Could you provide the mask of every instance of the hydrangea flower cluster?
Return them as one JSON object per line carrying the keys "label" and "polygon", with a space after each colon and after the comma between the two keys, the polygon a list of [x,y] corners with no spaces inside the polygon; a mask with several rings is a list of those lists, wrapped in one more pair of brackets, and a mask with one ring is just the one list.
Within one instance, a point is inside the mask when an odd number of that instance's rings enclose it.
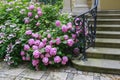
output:
{"label": "hydrangea flower cluster", "polygon": [[[31,63],[36,70],[38,70],[40,65],[43,64],[46,66],[51,65],[57,64],[66,65],[69,59],[67,55],[67,54],[71,55],[69,53],[65,54],[64,51],[65,53],[64,49],[59,49],[63,46],[62,45],[69,47],[73,47],[73,45],[77,42],[76,39],[77,39],[76,34],[73,34],[69,31],[71,31],[73,27],[71,22],[68,22],[66,25],[62,24],[63,23],[59,20],[57,20],[53,23],[55,24],[54,30],[49,30],[49,29],[46,31],[42,33],[38,32],[33,31],[35,30],[30,29],[26,30],[25,35],[27,37],[29,37],[27,41],[28,42],[24,44],[23,49],[22,51],[21,49],[20,55],[22,56],[22,60],[25,61],[31,61]],[[34,5],[30,5],[28,9],[31,11],[29,12],[28,13],[28,19],[27,24],[29,24],[30,18],[34,16],[32,12],[32,10],[37,9],[36,12],[34,19],[37,19],[43,15],[43,13],[40,7],[36,8],[35,9]],[[38,22],[34,25],[37,26],[38,26],[42,23]],[[60,34],[62,35],[57,34],[58,31],[64,34]],[[26,20],[24,20],[25,25],[26,24]],[[46,35],[47,36],[42,36],[42,35]]]}

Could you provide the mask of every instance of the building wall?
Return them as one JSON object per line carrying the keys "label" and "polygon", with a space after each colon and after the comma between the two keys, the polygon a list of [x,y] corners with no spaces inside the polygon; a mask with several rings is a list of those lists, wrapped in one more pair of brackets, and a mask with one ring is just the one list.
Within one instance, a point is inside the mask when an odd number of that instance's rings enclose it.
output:
{"label": "building wall", "polygon": [[120,10],[120,0],[100,0],[100,9],[103,10]]}

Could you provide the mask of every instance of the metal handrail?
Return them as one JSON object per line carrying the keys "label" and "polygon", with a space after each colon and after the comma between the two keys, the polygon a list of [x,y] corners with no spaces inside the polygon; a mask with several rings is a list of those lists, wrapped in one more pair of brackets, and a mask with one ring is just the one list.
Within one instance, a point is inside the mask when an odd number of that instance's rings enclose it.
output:
{"label": "metal handrail", "polygon": [[[79,39],[78,45],[79,50],[80,48],[80,53],[82,53],[82,57],[79,59],[87,60],[86,49],[88,49],[90,47],[95,47],[95,42],[96,34],[96,30],[97,16],[97,12],[98,0],[94,0],[94,6],[88,11],[84,13],[79,15],[80,16],[76,16],[73,22],[75,26],[74,30],[71,31],[75,34],[76,34],[78,41]],[[92,19],[93,21],[94,22],[91,21]]]}

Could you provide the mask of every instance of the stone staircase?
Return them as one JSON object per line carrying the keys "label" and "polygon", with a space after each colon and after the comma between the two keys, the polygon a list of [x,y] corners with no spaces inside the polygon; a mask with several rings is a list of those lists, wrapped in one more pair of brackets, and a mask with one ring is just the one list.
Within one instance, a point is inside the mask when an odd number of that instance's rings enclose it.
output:
{"label": "stone staircase", "polygon": [[77,60],[72,60],[72,62],[74,67],[80,70],[89,71],[104,73],[109,73],[120,74],[120,11],[98,11],[97,18],[97,31],[96,36],[97,36],[95,45],[97,46],[94,48],[89,48],[87,51],[87,55],[88,59],[87,61]]}

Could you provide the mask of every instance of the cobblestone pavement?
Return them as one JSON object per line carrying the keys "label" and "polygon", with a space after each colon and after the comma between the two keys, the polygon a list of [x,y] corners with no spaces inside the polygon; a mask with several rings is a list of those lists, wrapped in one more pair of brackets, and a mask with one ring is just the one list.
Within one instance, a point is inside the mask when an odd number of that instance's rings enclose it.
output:
{"label": "cobblestone pavement", "polygon": [[120,75],[104,74],[89,72],[85,72],[74,69],[76,68],[67,67],[60,69],[49,69],[45,71],[35,71],[28,69],[30,68],[26,68],[26,66],[22,65],[24,66],[20,66],[17,68],[12,68],[6,65],[6,63],[2,62],[0,62],[0,80],[120,80]]}

